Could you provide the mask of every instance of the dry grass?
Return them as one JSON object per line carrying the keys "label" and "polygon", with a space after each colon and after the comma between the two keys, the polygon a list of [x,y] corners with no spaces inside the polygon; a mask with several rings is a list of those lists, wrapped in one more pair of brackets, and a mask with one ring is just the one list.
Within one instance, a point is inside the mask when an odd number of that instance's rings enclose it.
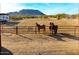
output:
{"label": "dry grass", "polygon": [[44,25],[49,26],[50,22],[52,22],[57,25],[60,26],[78,26],[78,22],[79,20],[77,19],[64,19],[58,20],[54,18],[47,18],[39,19],[41,18],[36,18],[34,19],[25,19],[21,20],[19,24],[17,25],[20,26],[35,26],[36,22],[46,24]]}

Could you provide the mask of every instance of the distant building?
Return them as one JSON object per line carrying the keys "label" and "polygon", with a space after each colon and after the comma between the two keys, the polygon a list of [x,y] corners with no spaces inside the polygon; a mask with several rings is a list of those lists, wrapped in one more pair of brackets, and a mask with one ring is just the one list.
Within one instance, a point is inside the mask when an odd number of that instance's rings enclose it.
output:
{"label": "distant building", "polygon": [[0,22],[5,22],[9,21],[9,17],[8,14],[0,13]]}

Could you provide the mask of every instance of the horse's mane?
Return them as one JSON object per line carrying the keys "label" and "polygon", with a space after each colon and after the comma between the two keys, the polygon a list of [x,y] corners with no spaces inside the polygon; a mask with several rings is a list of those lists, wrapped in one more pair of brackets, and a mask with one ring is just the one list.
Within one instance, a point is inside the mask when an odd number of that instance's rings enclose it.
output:
{"label": "horse's mane", "polygon": [[42,26],[45,24],[39,22],[35,24]]}

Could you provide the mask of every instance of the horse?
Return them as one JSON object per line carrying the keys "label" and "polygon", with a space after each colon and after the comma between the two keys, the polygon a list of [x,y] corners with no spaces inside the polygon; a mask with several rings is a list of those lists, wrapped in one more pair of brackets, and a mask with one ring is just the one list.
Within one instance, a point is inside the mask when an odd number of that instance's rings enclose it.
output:
{"label": "horse", "polygon": [[40,33],[40,31],[42,28],[44,33],[46,30],[46,26],[44,24],[40,23],[41,24],[37,23],[36,22],[36,27],[39,33]]}
{"label": "horse", "polygon": [[53,35],[53,31],[55,35],[56,33],[57,35],[58,25],[54,25],[54,23],[50,22],[50,24],[49,28]]}

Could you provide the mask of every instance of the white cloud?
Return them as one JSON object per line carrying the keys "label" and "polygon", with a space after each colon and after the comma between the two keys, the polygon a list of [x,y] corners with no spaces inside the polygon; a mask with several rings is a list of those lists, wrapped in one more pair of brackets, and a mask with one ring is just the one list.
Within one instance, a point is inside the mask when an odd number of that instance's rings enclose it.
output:
{"label": "white cloud", "polygon": [[19,6],[15,3],[1,3],[1,13],[5,13],[15,11],[17,10],[18,11],[24,8],[23,6]]}

